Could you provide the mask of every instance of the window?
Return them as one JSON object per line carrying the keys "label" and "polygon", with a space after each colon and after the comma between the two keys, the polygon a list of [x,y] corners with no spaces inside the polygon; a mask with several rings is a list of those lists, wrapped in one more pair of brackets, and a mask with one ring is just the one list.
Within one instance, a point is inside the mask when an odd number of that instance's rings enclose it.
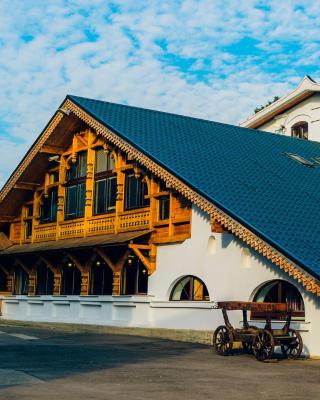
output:
{"label": "window", "polygon": [[[288,282],[281,280],[274,280],[267,283],[260,288],[254,297],[254,301],[261,302],[283,303],[287,303],[292,312],[293,319],[304,319],[305,315],[304,306],[303,300],[297,288]],[[262,319],[266,317],[266,313],[256,312],[251,312],[251,318]],[[274,319],[278,319],[281,317],[275,313],[270,316]]]}
{"label": "window", "polygon": [[25,226],[25,238],[27,239],[31,238],[32,234],[32,227],[33,209],[33,205],[27,205],[25,208],[26,215]]}
{"label": "window", "polygon": [[208,301],[210,300],[208,291],[205,285],[199,278],[192,276],[186,276],[177,282],[172,291],[170,298],[170,300],[175,301]]}
{"label": "window", "polygon": [[29,284],[29,275],[23,268],[19,267],[17,267],[14,272],[14,294],[22,295],[26,295],[28,294]]}
{"label": "window", "polygon": [[105,152],[102,148],[96,150],[95,155],[95,174],[94,197],[94,214],[101,214],[114,211],[116,206],[117,184],[117,177],[112,171],[115,167],[115,163],[113,158],[111,156],[110,152]]}
{"label": "window", "polygon": [[170,215],[170,195],[168,195],[159,198],[159,212],[158,219],[161,220],[165,220],[169,219]]}
{"label": "window", "polygon": [[7,291],[7,276],[4,271],[0,268],[0,292],[4,292]]}
{"label": "window", "polygon": [[41,264],[37,269],[37,295],[52,295],[53,293],[54,279],[54,275],[52,271],[44,264]]}
{"label": "window", "polygon": [[40,224],[55,222],[57,217],[57,207],[58,193],[58,189],[59,188],[55,187],[48,191],[47,197],[44,197],[43,200],[42,204],[40,207]]}
{"label": "window", "polygon": [[129,259],[122,270],[121,289],[121,294],[126,295],[147,294],[148,290],[148,271],[144,265],[134,256],[132,255],[127,258]]}
{"label": "window", "polygon": [[81,289],[81,274],[78,268],[73,264],[69,262],[68,262],[66,266],[62,269],[62,294],[65,295],[80,295]]}
{"label": "window", "polygon": [[142,178],[137,178],[134,174],[126,175],[125,188],[125,210],[144,207],[148,207],[150,203],[149,199],[144,198],[148,193],[147,184],[140,179]]}
{"label": "window", "polygon": [[308,123],[304,121],[302,121],[295,123],[291,128],[291,136],[295,138],[298,138],[307,140],[308,138]]}
{"label": "window", "polygon": [[65,218],[66,219],[71,219],[76,218],[83,217],[84,213],[85,203],[86,180],[87,164],[87,152],[83,152],[78,154],[76,163],[72,163],[69,170],[67,171],[66,178],[67,182],[66,189]]}
{"label": "window", "polygon": [[103,261],[98,259],[94,263],[91,268],[91,288],[90,293],[93,295],[111,295],[113,286],[113,272]]}

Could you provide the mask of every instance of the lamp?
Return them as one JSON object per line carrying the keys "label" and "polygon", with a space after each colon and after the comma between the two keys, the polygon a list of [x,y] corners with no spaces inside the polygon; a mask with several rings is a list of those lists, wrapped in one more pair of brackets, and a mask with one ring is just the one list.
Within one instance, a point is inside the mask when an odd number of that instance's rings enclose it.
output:
{"label": "lamp", "polygon": [[101,262],[100,261],[96,261],[96,265],[98,268],[101,264]]}
{"label": "lamp", "polygon": [[128,264],[128,265],[132,265],[133,262],[135,257],[133,255],[129,255],[127,260]]}
{"label": "lamp", "polygon": [[73,264],[70,262],[68,262],[67,265],[68,268],[72,268]]}

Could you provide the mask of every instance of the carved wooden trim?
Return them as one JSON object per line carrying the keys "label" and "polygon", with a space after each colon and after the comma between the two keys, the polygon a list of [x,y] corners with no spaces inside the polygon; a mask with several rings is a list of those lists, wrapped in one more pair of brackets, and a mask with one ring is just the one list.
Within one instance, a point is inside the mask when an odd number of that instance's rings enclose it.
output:
{"label": "carved wooden trim", "polygon": [[[210,215],[211,219],[216,221],[259,253],[271,261],[290,276],[299,282],[310,292],[320,296],[320,282],[285,257],[271,246],[249,230],[243,226],[193,190],[168,171],[158,165],[144,154],[137,150],[123,139],[118,136],[92,117],[69,99],[67,99],[63,104],[64,109],[73,112],[76,116],[95,130],[97,134],[103,137],[140,163],[156,176],[164,181],[167,186],[176,190],[198,207]],[[64,114],[61,112],[57,112],[44,132],[11,177],[3,189],[0,194],[0,202],[2,201],[15,184],[21,175],[41,148],[62,119]]]}
{"label": "carved wooden trim", "polygon": [[56,113],[47,127],[43,133],[39,138],[25,158],[22,161],[8,181],[0,193],[0,202],[2,201],[13,187],[23,172],[28,166],[33,159],[40,150],[62,119],[64,114],[61,112],[56,112]]}
{"label": "carved wooden trim", "polygon": [[210,215],[210,217],[219,223],[254,249],[271,261],[290,276],[299,282],[310,292],[320,296],[320,283],[314,278],[290,261],[270,245],[229,216],[193,190],[169,172],[157,164],[141,152],[137,150],[131,145],[96,120],[71,101],[68,98],[63,105],[75,114],[75,115],[95,130],[97,134],[102,136],[147,168],[151,172],[159,178],[165,181],[167,186],[176,190],[198,207]]}

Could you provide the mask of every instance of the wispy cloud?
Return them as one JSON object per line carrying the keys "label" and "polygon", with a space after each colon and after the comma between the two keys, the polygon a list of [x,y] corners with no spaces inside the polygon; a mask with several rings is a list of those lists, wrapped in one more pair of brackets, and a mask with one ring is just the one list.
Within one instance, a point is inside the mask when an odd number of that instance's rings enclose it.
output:
{"label": "wispy cloud", "polygon": [[275,95],[282,95],[293,87],[307,73],[318,77],[320,5],[315,1],[273,0],[266,1],[256,0],[162,0],[120,0],[116,1],[96,0],[31,0],[24,2],[17,0],[1,0],[0,5],[0,102],[0,145],[3,153],[0,158],[0,181],[3,182],[49,119],[67,93],[175,112],[231,123],[236,123],[248,116],[257,105],[262,104]]}

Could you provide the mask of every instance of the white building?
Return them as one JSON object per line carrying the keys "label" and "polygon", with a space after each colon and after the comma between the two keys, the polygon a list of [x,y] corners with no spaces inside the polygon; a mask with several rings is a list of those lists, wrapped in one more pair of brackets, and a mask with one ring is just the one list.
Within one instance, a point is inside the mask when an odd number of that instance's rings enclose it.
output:
{"label": "white building", "polygon": [[302,139],[307,139],[316,141],[320,141],[320,85],[308,76],[305,76],[296,89],[264,108],[241,123],[240,126],[248,128],[258,129],[264,131],[277,133]]}
{"label": "white building", "polygon": [[[2,231],[0,259],[2,300],[2,318],[20,320],[89,323],[105,325],[213,330],[223,323],[221,311],[213,309],[216,301],[243,301],[288,302],[293,314],[293,327],[302,332],[305,354],[320,355],[320,331],[319,314],[320,280],[319,202],[320,172],[315,159],[320,156],[320,144],[198,119],[71,96],[67,97],[0,192],[0,227]],[[236,311],[230,316],[236,326],[240,324],[242,313]],[[258,313],[250,315],[254,325],[264,326]],[[273,327],[284,325],[278,314],[273,316]]]}

